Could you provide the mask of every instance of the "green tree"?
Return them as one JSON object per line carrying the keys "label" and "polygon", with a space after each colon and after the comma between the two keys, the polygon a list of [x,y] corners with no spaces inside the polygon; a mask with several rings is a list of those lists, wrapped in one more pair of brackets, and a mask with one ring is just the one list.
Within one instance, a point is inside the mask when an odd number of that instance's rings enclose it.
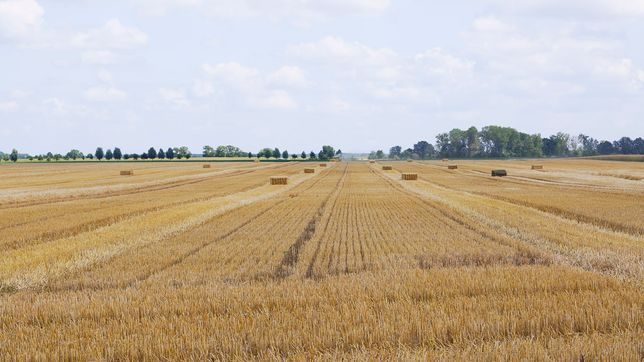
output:
{"label": "green tree", "polygon": [[12,162],[17,162],[18,158],[18,151],[15,149],[13,149],[9,157]]}
{"label": "green tree", "polygon": [[75,160],[79,158],[84,158],[84,155],[80,151],[76,149],[72,149],[72,150],[68,152],[66,156],[71,159]]}
{"label": "green tree", "polygon": [[253,158],[253,154],[250,152],[248,152],[247,157],[250,158],[248,159]]}
{"label": "green tree", "polygon": [[94,155],[90,153],[89,152],[86,156],[86,158],[92,160],[94,157]]}
{"label": "green tree", "polygon": [[132,157],[131,156],[130,154],[126,154],[122,155],[122,156],[124,160],[128,160]]}
{"label": "green tree", "polygon": [[139,154],[134,153],[130,155],[134,160],[138,160],[140,158]]}
{"label": "green tree", "polygon": [[171,147],[169,147],[166,152],[165,157],[166,155],[166,158],[171,160],[175,158],[175,154],[174,151]]}
{"label": "green tree", "polygon": [[401,154],[402,150],[401,146],[394,146],[390,148],[389,155],[388,157],[391,159],[396,159],[401,158]]}
{"label": "green tree", "polygon": [[115,147],[113,153],[113,155],[114,159],[119,160],[121,160],[123,156],[121,149],[117,147]]}
{"label": "green tree", "polygon": [[105,155],[103,149],[100,147],[98,147],[95,152],[95,156],[97,160],[101,161],[104,157]]}
{"label": "green tree", "polygon": [[275,148],[272,153],[272,157],[278,159],[280,158],[281,154],[280,150],[278,149],[280,148]]}
{"label": "green tree", "polygon": [[192,155],[190,150],[185,146],[180,146],[182,147],[174,148],[174,150],[175,156],[180,159],[183,158],[189,159]]}
{"label": "green tree", "polygon": [[318,155],[319,160],[328,160],[332,159],[335,155],[335,151],[333,147],[328,145],[324,145]]}
{"label": "green tree", "polygon": [[282,153],[281,157],[284,159],[288,159],[289,158],[289,154],[287,150],[284,150]]}
{"label": "green tree", "polygon": [[148,151],[147,153],[148,159],[156,159],[157,157],[157,152],[152,146]]}
{"label": "green tree", "polygon": [[203,157],[215,157],[215,151],[211,146],[205,145],[207,146],[203,146]]}
{"label": "green tree", "polygon": [[307,157],[307,155],[305,151],[302,151],[301,155],[299,156],[303,159],[306,159]]}
{"label": "green tree", "polygon": [[108,149],[105,154],[105,159],[108,160],[112,160],[113,158],[113,152],[109,149]]}
{"label": "green tree", "polygon": [[158,152],[158,156],[157,154],[158,159],[165,159],[166,156],[164,151],[163,148],[160,148]]}
{"label": "green tree", "polygon": [[143,152],[142,154],[141,152],[141,156],[140,154],[142,160],[146,160],[149,159],[148,153],[147,152]]}
{"label": "green tree", "polygon": [[316,156],[315,152],[311,151],[309,154],[309,158],[311,159],[315,159],[317,158],[317,154]]}

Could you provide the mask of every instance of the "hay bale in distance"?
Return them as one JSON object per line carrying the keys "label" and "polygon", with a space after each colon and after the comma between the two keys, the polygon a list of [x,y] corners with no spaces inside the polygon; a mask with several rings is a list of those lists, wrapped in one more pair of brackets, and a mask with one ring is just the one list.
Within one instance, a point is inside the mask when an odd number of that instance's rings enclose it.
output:
{"label": "hay bale in distance", "polygon": [[500,177],[507,176],[507,171],[503,169],[499,169],[497,170],[492,170],[491,172],[491,176],[496,177]]}
{"label": "hay bale in distance", "polygon": [[315,169],[313,168],[305,168],[304,171],[305,174],[310,174],[315,173]]}
{"label": "hay bale in distance", "polygon": [[456,165],[448,165],[448,169],[452,170],[457,169],[458,169],[458,166]]}
{"label": "hay bale in distance", "polygon": [[441,160],[443,161],[441,162],[447,162],[450,160],[446,158],[445,158]]}
{"label": "hay bale in distance", "polygon": [[134,171],[132,170],[122,170],[121,172],[120,170],[120,175],[123,176],[132,176],[134,175]]}
{"label": "hay bale in distance", "polygon": [[369,162],[370,164],[374,164],[376,162],[374,160],[370,160]]}
{"label": "hay bale in distance", "polygon": [[418,174],[416,173],[402,173],[401,176],[402,180],[418,180]]}
{"label": "hay bale in distance", "polygon": [[288,183],[288,177],[284,176],[272,176],[274,177],[270,177],[270,184],[273,185],[287,185]]}
{"label": "hay bale in distance", "polygon": [[389,171],[387,170],[392,170],[392,166],[382,166],[382,170]]}
{"label": "hay bale in distance", "polygon": [[327,167],[327,164],[325,163],[321,163],[320,162],[319,167]]}
{"label": "hay bale in distance", "polygon": [[413,160],[409,159],[408,158],[407,162],[413,162]]}
{"label": "hay bale in distance", "polygon": [[204,164],[203,167],[205,169],[211,168],[211,165],[209,164]]}
{"label": "hay bale in distance", "polygon": [[531,168],[533,170],[543,170],[543,165],[532,165]]}

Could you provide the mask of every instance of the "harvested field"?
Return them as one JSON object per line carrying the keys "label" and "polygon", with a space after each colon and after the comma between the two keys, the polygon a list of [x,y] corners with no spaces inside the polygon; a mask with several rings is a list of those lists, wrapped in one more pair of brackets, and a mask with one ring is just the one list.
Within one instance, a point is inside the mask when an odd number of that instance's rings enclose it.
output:
{"label": "harvested field", "polygon": [[[184,163],[132,164],[136,177],[120,177],[118,164],[0,165],[0,359],[7,360],[403,360],[544,360],[642,360],[644,351],[644,229],[644,163],[595,160],[544,160],[542,172],[533,172],[530,161],[462,161],[457,172],[448,171],[442,161],[392,162],[390,172],[372,163],[334,162],[310,174],[305,163],[213,163],[210,171]],[[278,188],[269,184],[277,174],[289,181]],[[492,169],[507,169],[508,177],[489,177]],[[415,175],[416,182],[405,182],[405,175]]]}

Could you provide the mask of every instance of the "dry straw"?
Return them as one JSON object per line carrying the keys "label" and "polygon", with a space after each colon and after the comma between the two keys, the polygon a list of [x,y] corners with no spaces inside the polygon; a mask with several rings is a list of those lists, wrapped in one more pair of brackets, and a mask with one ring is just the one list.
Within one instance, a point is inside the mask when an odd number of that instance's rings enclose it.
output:
{"label": "dry straw", "polygon": [[203,167],[204,169],[211,168],[211,165],[209,164],[204,164]]}
{"label": "dry straw", "polygon": [[531,168],[533,170],[543,170],[543,165],[532,165]]}
{"label": "dry straw", "polygon": [[446,158],[445,158],[441,160],[443,161],[441,162],[447,162],[450,160]]}
{"label": "dry straw", "polygon": [[507,176],[507,171],[503,169],[499,169],[497,170],[492,170],[491,172],[491,176],[496,177],[500,177]]}
{"label": "dry straw", "polygon": [[310,174],[315,173],[315,169],[311,168],[305,168],[304,171],[305,174]]}
{"label": "dry straw", "polygon": [[452,170],[457,169],[458,169],[458,166],[456,165],[448,165],[448,169]]}
{"label": "dry straw", "polygon": [[402,180],[417,180],[418,178],[418,174],[416,173],[403,173],[401,174]]}
{"label": "dry straw", "polygon": [[322,167],[327,167],[327,164],[325,163],[320,163],[319,166]]}
{"label": "dry straw", "polygon": [[132,170],[122,170],[121,172],[120,170],[120,175],[123,176],[132,176],[134,175],[134,171]]}
{"label": "dry straw", "polygon": [[370,160],[369,162],[370,164],[374,164],[376,162],[374,160]]}
{"label": "dry straw", "polygon": [[270,184],[273,185],[287,185],[288,183],[288,177],[284,176],[272,176],[274,177],[270,177]]}
{"label": "dry straw", "polygon": [[408,160],[406,161],[408,162],[412,162],[414,161],[410,159]]}
{"label": "dry straw", "polygon": [[382,166],[382,170],[389,171],[387,170],[392,170],[392,166]]}

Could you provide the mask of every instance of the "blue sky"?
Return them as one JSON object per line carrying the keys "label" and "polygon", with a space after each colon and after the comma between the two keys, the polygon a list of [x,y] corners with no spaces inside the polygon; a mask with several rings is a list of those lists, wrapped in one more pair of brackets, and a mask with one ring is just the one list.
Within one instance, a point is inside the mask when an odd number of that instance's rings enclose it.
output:
{"label": "blue sky", "polygon": [[233,144],[254,152],[265,146],[279,146],[293,152],[316,149],[323,144],[333,144],[346,152],[365,151],[397,145],[408,146],[422,138],[433,143],[435,134],[452,128],[498,124],[546,135],[562,130],[573,134],[584,133],[602,139],[644,135],[644,0],[486,0],[482,1],[340,0],[143,0],[121,1],[65,0],[0,0],[0,150],[15,148],[28,153],[65,152],[74,147],[89,153],[97,146],[120,147],[127,152],[141,152],[151,146],[162,147],[186,145],[196,152],[204,145]]}

